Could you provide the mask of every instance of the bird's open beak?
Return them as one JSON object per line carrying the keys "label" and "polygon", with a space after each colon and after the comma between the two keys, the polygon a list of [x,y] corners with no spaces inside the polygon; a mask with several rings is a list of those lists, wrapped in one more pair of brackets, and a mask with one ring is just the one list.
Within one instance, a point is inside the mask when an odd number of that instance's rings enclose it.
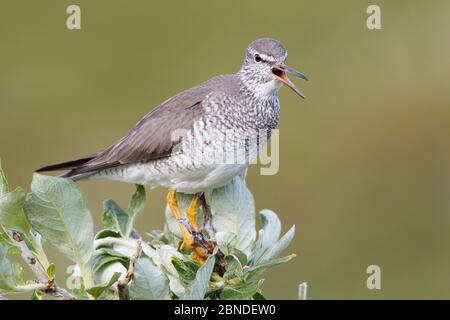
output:
{"label": "bird's open beak", "polygon": [[305,97],[296,87],[290,80],[287,76],[287,72],[305,80],[309,79],[303,74],[289,67],[283,63],[282,63],[272,68],[272,73],[275,75],[275,79],[281,82],[286,85],[296,93],[296,94],[305,99]]}

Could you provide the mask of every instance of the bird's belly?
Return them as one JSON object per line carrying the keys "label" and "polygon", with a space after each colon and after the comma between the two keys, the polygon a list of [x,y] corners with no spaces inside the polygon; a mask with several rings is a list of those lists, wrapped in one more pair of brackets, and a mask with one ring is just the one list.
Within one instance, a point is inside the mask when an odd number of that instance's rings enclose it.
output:
{"label": "bird's belly", "polygon": [[192,134],[186,136],[179,151],[168,157],[159,159],[144,163],[129,164],[102,174],[91,177],[95,179],[102,178],[155,187],[161,186],[187,193],[193,193],[219,187],[225,184],[233,178],[244,171],[257,155],[259,148],[255,147],[249,147],[249,139],[244,139],[248,136],[253,137],[256,133],[243,129],[230,130],[225,136],[221,130],[207,130],[202,123],[197,123],[194,127]]}
{"label": "bird's belly", "polygon": [[90,179],[105,179],[145,185],[153,188],[159,186],[177,190],[186,193],[195,193],[222,186],[236,176],[244,171],[248,167],[248,163],[236,164],[231,164],[211,163],[207,162],[194,164],[192,160],[181,155],[146,163],[132,164],[123,166],[116,169],[98,173],[97,175],[90,177]]}
{"label": "bird's belly", "polygon": [[173,179],[167,187],[186,193],[194,193],[220,187],[224,185],[236,176],[243,172],[249,165],[237,164],[221,164],[210,168],[206,168],[197,176],[183,176]]}

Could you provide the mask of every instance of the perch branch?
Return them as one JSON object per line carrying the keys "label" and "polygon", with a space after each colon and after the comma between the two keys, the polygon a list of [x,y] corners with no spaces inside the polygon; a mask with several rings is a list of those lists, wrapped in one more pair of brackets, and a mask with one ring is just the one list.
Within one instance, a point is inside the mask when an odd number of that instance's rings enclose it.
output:
{"label": "perch branch", "polygon": [[206,200],[206,196],[203,192],[200,198],[200,200],[203,208],[204,220],[204,227],[210,237],[211,238],[215,239],[215,231],[212,224],[212,220],[211,211],[209,206]]}
{"label": "perch branch", "polygon": [[123,279],[119,280],[117,285],[119,297],[120,300],[128,300],[128,296],[125,290],[126,287],[134,277],[134,271],[136,259],[140,256],[141,251],[142,247],[142,239],[138,239],[136,242],[136,250],[135,252],[130,258],[128,271]]}
{"label": "perch branch", "polygon": [[306,300],[307,298],[307,282],[302,282],[304,283],[300,283],[298,289],[298,294],[299,300]]}
{"label": "perch branch", "polygon": [[16,246],[20,249],[22,258],[25,261],[32,271],[40,284],[45,285],[40,291],[49,295],[66,300],[73,300],[77,298],[72,294],[61,288],[57,286],[55,279],[53,277],[49,277],[46,270],[43,266],[41,262],[37,259],[35,257],[19,233],[6,229],[5,231]]}

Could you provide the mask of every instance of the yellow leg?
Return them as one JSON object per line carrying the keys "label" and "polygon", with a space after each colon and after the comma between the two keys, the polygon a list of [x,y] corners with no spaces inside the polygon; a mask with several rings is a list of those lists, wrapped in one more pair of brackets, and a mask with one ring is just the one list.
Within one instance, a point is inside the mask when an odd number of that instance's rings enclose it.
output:
{"label": "yellow leg", "polygon": [[[181,218],[181,215],[178,207],[178,203],[176,197],[176,190],[170,190],[167,196],[166,200],[173,214],[177,220]],[[183,237],[183,242],[182,246],[184,247],[185,243],[189,248],[194,242],[194,240],[192,236],[189,232],[183,225],[179,224],[180,231]]]}
{"label": "yellow leg", "polygon": [[198,202],[200,198],[200,194],[198,193],[194,195],[194,196],[187,211],[187,217],[189,222],[196,231],[198,232],[199,230],[196,219],[197,210]]}
{"label": "yellow leg", "polygon": [[[194,251],[194,256],[193,258],[201,264],[204,264],[208,256],[206,250],[198,245],[195,241],[191,233],[187,230],[185,226],[181,224],[179,224],[180,231],[183,237],[183,242],[180,249],[183,249],[185,245]],[[187,211],[187,216],[189,223],[193,226],[194,230],[198,232],[198,227],[196,221],[196,214],[198,201],[200,197],[200,194],[196,194],[193,199]],[[176,190],[170,190],[167,196],[167,203],[176,219],[180,219],[181,215],[178,207],[178,203],[176,197]]]}
{"label": "yellow leg", "polygon": [[[196,232],[199,232],[199,228],[197,224],[196,217],[197,219],[197,209],[198,203],[201,195],[202,194],[199,193],[195,194],[190,204],[186,214],[189,222]],[[208,257],[207,251],[202,247],[198,246],[198,244],[194,242],[193,250],[194,252],[194,259],[203,265]]]}

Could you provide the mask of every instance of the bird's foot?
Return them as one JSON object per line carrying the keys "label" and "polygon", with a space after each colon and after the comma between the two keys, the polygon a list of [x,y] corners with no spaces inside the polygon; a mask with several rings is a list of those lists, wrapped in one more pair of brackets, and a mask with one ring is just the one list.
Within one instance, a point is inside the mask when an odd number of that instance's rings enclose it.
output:
{"label": "bird's foot", "polygon": [[176,197],[176,190],[171,190],[167,197],[167,202],[179,224],[180,229],[183,239],[180,249],[181,250],[186,246],[194,252],[193,259],[203,265],[208,257],[208,254],[213,252],[215,245],[215,243],[205,237],[199,228],[196,221],[197,207],[201,194],[196,194],[192,200],[190,205],[186,213],[187,219],[186,217],[182,217],[179,211],[178,204]]}
{"label": "bird's foot", "polygon": [[181,251],[185,246],[192,250],[194,253],[193,259],[203,265],[208,257],[208,254],[213,252],[214,247],[213,242],[206,238],[202,232],[197,230],[186,218],[182,218],[178,220],[181,228],[187,231],[187,233],[183,233],[183,241],[180,247]]}

